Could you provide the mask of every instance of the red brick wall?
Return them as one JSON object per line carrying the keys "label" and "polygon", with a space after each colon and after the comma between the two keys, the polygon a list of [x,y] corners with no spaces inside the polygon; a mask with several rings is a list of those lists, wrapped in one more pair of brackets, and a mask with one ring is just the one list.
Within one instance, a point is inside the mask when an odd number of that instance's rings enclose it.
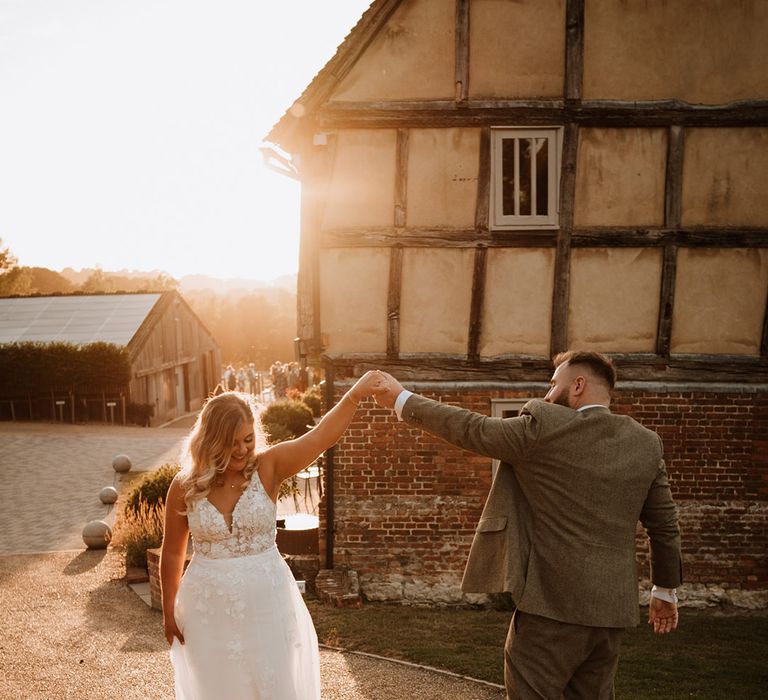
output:
{"label": "red brick wall", "polygon": [[[366,401],[335,451],[335,564],[345,564],[358,571],[364,595],[374,599],[462,601],[458,586],[474,531],[490,486],[491,460],[459,450],[415,428],[397,422],[393,413]],[[645,390],[618,390],[613,406],[615,412],[629,414],[662,436],[673,493],[680,509],[687,583],[726,584],[731,588],[768,588],[768,505],[768,395],[759,393]],[[541,393],[467,389],[419,393],[489,415],[492,398],[530,398]],[[643,575],[648,576],[645,536],[638,536],[638,557]],[[325,541],[325,506],[321,506],[321,549]]]}

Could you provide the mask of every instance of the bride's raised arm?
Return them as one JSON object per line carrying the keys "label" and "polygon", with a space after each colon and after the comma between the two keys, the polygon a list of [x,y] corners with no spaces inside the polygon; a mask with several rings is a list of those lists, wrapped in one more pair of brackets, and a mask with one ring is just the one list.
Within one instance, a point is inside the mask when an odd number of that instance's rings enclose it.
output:
{"label": "bride's raised arm", "polygon": [[274,445],[259,455],[259,474],[268,493],[275,501],[281,483],[311,464],[327,449],[336,443],[349,425],[361,400],[378,393],[382,387],[382,375],[377,369],[363,375],[355,384],[312,430],[300,437]]}

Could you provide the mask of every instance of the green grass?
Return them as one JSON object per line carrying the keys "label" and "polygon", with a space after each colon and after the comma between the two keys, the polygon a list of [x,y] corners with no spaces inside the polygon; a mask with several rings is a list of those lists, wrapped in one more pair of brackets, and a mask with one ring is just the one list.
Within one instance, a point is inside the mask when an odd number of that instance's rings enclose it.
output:
{"label": "green grass", "polygon": [[[765,697],[768,682],[768,616],[743,616],[683,611],[678,631],[666,637],[656,637],[645,623],[628,631],[624,639],[616,684],[617,697],[621,700],[678,700],[694,698],[698,700],[748,700]],[[307,600],[321,643],[388,656],[437,667],[499,684],[503,683],[503,647],[511,614],[494,610],[417,608],[369,603],[359,610],[339,610]]]}

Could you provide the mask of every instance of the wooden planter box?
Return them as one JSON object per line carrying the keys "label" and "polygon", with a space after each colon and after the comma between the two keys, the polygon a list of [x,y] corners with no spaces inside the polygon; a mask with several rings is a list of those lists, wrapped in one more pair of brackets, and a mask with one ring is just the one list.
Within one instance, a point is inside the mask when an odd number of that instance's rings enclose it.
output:
{"label": "wooden planter box", "polygon": [[301,530],[289,530],[278,527],[277,530],[276,541],[278,549],[282,554],[295,555],[310,555],[319,553],[319,532],[318,528],[314,528]]}

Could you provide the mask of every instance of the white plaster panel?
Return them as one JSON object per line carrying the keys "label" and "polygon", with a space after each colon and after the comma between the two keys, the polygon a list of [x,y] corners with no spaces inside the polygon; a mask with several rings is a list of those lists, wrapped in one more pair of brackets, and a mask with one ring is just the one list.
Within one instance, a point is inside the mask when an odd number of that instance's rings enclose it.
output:
{"label": "white plaster panel", "polygon": [[568,329],[568,347],[574,349],[594,350],[601,352],[655,352],[661,286],[662,252],[659,248],[577,248],[572,251],[570,278],[570,295]]}
{"label": "white plaster panel", "polygon": [[682,225],[725,226],[768,226],[768,198],[765,193],[768,180],[768,128],[762,127],[747,128],[703,128],[686,130],[684,144]]}
{"label": "white plaster panel", "polygon": [[692,249],[680,248],[678,254],[671,341],[671,352],[681,354],[715,354],[758,355],[768,292],[768,249]]}
{"label": "white plaster panel", "polygon": [[565,0],[473,0],[470,4],[470,19],[469,96],[476,99],[562,97],[564,88],[565,14]]}
{"label": "white plaster panel", "polygon": [[355,65],[337,87],[331,99],[335,101],[364,101],[425,99],[453,99],[455,92],[455,2],[447,0],[410,0],[400,4],[386,24],[365,50]]}
{"label": "white plaster panel", "polygon": [[390,255],[388,249],[374,248],[370,249],[331,249],[322,251],[320,259],[320,298],[321,332],[327,335],[328,343],[326,353],[385,353],[387,343],[387,305]]}
{"label": "white plaster panel", "polygon": [[410,129],[409,136],[407,187],[407,226],[432,226],[469,227],[474,225],[477,193],[480,129],[449,128],[445,129]]}
{"label": "white plaster panel", "polygon": [[587,128],[580,130],[577,166],[574,220],[576,226],[661,226],[664,222],[665,177],[667,150],[667,133],[665,129],[634,128],[619,129]]}
{"label": "white plaster panel", "polygon": [[585,99],[652,100],[675,98],[692,103],[722,104],[740,100],[763,98],[768,94],[768,3],[761,0],[587,0],[585,7],[584,72],[583,93]]}
{"label": "white plaster panel", "polygon": [[522,248],[514,249],[490,248],[487,254],[486,280],[479,352],[484,358],[512,354],[549,357],[555,253],[554,248]]}
{"label": "white plaster panel", "polygon": [[442,353],[454,355],[466,355],[467,350],[474,254],[473,249],[446,249],[412,248],[403,252],[401,299],[400,352],[405,353]]}
{"label": "white plaster panel", "polygon": [[394,222],[394,203],[396,160],[396,130],[390,129],[342,130],[337,133],[333,169],[326,197],[326,205],[323,222],[323,229],[359,226],[391,226]]}

